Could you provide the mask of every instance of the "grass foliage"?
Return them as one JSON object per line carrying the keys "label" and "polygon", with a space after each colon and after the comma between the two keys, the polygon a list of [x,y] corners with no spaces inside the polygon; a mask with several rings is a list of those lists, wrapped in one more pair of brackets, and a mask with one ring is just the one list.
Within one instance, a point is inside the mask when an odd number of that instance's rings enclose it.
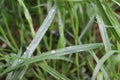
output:
{"label": "grass foliage", "polygon": [[0,3],[0,46],[0,80],[119,80],[120,78],[120,54],[119,56],[120,50],[120,22],[119,24],[120,18],[119,14],[120,12],[120,0],[28,0],[1,0]]}

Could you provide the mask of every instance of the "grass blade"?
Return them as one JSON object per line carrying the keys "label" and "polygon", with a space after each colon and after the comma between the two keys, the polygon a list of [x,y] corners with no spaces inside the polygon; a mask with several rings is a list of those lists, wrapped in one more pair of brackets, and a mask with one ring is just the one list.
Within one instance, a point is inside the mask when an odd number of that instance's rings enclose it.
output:
{"label": "grass blade", "polygon": [[[48,29],[50,26],[51,22],[52,22],[56,12],[56,6],[55,6],[49,11],[48,15],[41,26],[38,30],[34,38],[30,44],[27,49],[24,53],[22,57],[25,58],[30,58],[32,54],[42,39],[45,33]],[[13,64],[12,66],[14,66],[20,63],[22,61],[20,60],[16,60]],[[23,76],[24,72],[25,73],[28,66],[26,66],[25,69],[23,67],[23,73],[20,73],[23,75],[20,76],[16,75],[14,75],[19,77]],[[12,77],[14,78],[9,78],[8,76],[8,79],[15,80],[17,79],[13,77],[15,76]],[[15,72],[17,75],[19,73],[19,70],[16,70]],[[9,76],[13,75],[11,74],[12,75],[7,75]],[[21,70],[21,72],[22,72],[22,71]],[[18,72],[18,73],[17,73],[17,72]]]}
{"label": "grass blade", "polygon": [[7,70],[0,74],[0,76],[2,76],[6,74],[6,73],[14,70],[21,67],[35,62],[42,61],[46,59],[48,59],[58,56],[64,56],[65,55],[74,53],[83,51],[87,51],[88,50],[97,48],[101,46],[103,44],[97,43],[93,43],[95,44],[87,44],[83,45],[73,46],[68,47],[56,50],[53,50],[49,52],[44,53],[40,55],[27,59],[25,61],[19,65],[17,65],[13,67],[6,69]]}
{"label": "grass blade", "polygon": [[115,53],[118,51],[111,51],[107,53],[98,61],[98,62],[95,68],[92,76],[92,80],[95,80],[97,74],[100,69],[106,60]]}
{"label": "grass blade", "polygon": [[18,0],[19,4],[23,7],[24,13],[25,16],[29,24],[31,32],[32,32],[32,36],[36,35],[35,34],[35,32],[33,28],[32,19],[29,12],[24,3],[23,0]]}
{"label": "grass blade", "polygon": [[58,80],[71,80],[69,79],[63,75],[58,72],[54,69],[46,64],[42,63],[41,63],[38,65],[42,67],[41,68],[53,76]]}
{"label": "grass blade", "polygon": [[8,24],[6,16],[3,14],[2,14],[4,21],[8,34],[8,36],[13,44],[16,50],[17,51],[18,51],[18,47],[16,41],[14,39],[9,27]]}
{"label": "grass blade", "polygon": [[93,0],[94,4],[95,3],[93,7],[95,8],[96,12],[98,12],[98,15],[99,13],[102,17],[106,25],[111,26],[113,26],[109,28],[109,29],[115,37],[116,39],[116,41],[117,39],[120,44],[120,34],[119,36],[120,32],[119,33],[120,29],[119,25],[120,27],[120,25],[117,19],[114,14],[114,11],[109,7],[107,2],[105,1],[102,2],[98,0]]}
{"label": "grass blade", "polygon": [[107,33],[107,31],[104,23],[101,16],[98,15],[96,16],[99,27],[101,35],[105,48],[106,52],[108,52],[112,49],[111,48],[109,40]]}

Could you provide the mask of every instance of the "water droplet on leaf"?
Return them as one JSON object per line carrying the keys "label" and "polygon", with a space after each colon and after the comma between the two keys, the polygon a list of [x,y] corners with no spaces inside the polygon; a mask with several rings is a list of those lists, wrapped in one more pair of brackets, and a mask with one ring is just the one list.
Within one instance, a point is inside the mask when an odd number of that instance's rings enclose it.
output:
{"label": "water droplet on leaf", "polygon": [[55,50],[52,50],[51,53],[55,53]]}

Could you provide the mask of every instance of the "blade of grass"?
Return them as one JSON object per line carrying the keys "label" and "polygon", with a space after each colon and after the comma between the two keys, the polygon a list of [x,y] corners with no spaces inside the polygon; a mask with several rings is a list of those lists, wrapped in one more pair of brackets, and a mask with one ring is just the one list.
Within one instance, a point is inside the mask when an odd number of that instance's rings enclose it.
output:
{"label": "blade of grass", "polygon": [[120,34],[119,30],[120,32],[119,28],[120,29],[119,25],[120,27],[120,25],[114,14],[114,12],[108,5],[106,1],[100,2],[102,1],[97,0],[93,0],[93,2],[96,4],[93,4],[94,9],[95,7],[96,12],[98,12],[102,17],[106,25],[110,26],[114,26],[113,27],[109,27],[110,32],[112,32],[112,33],[116,39],[116,41],[117,39],[120,44],[120,35],[118,34]]}
{"label": "blade of grass", "polygon": [[[41,8],[42,7],[38,7],[39,20],[40,23],[42,23],[43,16],[42,18],[42,16],[43,12]],[[41,1],[39,0],[37,0],[37,5],[43,6],[42,5],[41,3],[40,5]],[[44,5],[44,4],[43,3],[43,5]]]}
{"label": "blade of grass", "polygon": [[[96,18],[98,23],[101,35],[105,48],[106,53],[109,53],[107,52],[111,51],[111,47],[107,33],[107,31],[104,23],[101,16],[97,14]],[[107,78],[107,80],[108,80],[108,79]]]}
{"label": "blade of grass", "polygon": [[20,37],[21,47],[24,42],[25,44],[25,38],[24,40],[25,36],[24,38],[25,33],[24,35],[25,27],[24,22],[22,18],[22,13],[21,15],[22,12],[20,8],[22,7],[18,6],[18,16],[20,17],[20,21],[21,23],[19,25],[19,21],[16,21],[16,24],[19,28],[20,26],[19,34],[20,32]]}
{"label": "blade of grass", "polygon": [[99,71],[97,78],[97,80],[105,80],[103,78],[103,74],[100,72]]}
{"label": "blade of grass", "polygon": [[109,40],[107,33],[107,31],[104,23],[101,16],[98,15],[96,16],[99,27],[101,35],[105,48],[106,52],[108,52],[112,49],[111,48]]}
{"label": "blade of grass", "polygon": [[81,42],[80,41],[86,34],[86,33],[90,28],[93,23],[95,18],[95,14],[93,14],[90,19],[88,23],[87,24],[79,37],[79,41],[78,39],[79,45]]}
{"label": "blade of grass", "polygon": [[115,53],[119,51],[112,50],[111,51],[105,54],[98,62],[93,72],[92,79],[93,80],[95,80],[97,74],[100,69],[106,60]]}
{"label": "blade of grass", "polygon": [[8,25],[7,19],[5,15],[2,13],[3,18],[5,25],[6,28],[8,33],[8,37],[9,37],[16,50],[17,52],[18,50],[18,48],[17,43],[13,37],[13,36]]}
{"label": "blade of grass", "polygon": [[0,12],[1,10],[3,5],[5,1],[6,0],[1,0],[0,5]]}
{"label": "blade of grass", "polygon": [[[88,23],[84,29],[79,37],[79,44],[82,44],[81,39],[85,37],[83,36],[86,35],[86,31],[87,32],[94,21],[95,18],[95,14],[93,14],[90,19]],[[95,54],[96,53],[92,50],[88,50],[88,51],[93,57],[98,64],[98,62],[99,60]],[[101,71],[102,71],[104,75],[106,80],[110,80],[109,79],[108,75],[104,68],[103,66],[101,69]],[[106,34],[105,33],[105,35],[106,35]]]}
{"label": "blade of grass", "polygon": [[23,0],[18,0],[19,4],[23,7],[24,13],[25,16],[29,24],[31,32],[32,32],[32,36],[36,35],[35,34],[34,27],[33,29],[32,19],[29,12],[24,3]]}
{"label": "blade of grass", "polygon": [[[77,10],[76,6],[78,6],[78,5],[74,5],[74,3],[70,2],[69,3],[71,8],[70,12],[74,14],[70,14],[72,21],[72,27],[74,34],[75,41],[75,45],[79,44],[78,43],[78,38],[79,28],[78,17]],[[76,60],[76,65],[79,66],[79,63],[78,54],[76,54],[76,58],[75,62]],[[80,74],[78,69],[77,71],[77,75],[79,79],[80,78]]]}
{"label": "blade of grass", "polygon": [[77,52],[86,51],[92,49],[98,48],[99,47],[103,45],[100,43],[95,43],[93,44],[87,44],[83,45],[73,46],[68,47],[56,50],[53,50],[49,52],[43,53],[37,56],[31,58],[25,59],[26,60],[22,63],[10,68],[6,69],[6,71],[4,71],[4,72],[0,74],[0,76],[2,76],[9,72],[21,67],[35,62],[42,61],[46,59],[50,59],[58,56],[63,56],[69,54],[76,53]]}
{"label": "blade of grass", "polygon": [[4,42],[14,51],[16,51],[16,50],[10,42],[5,34],[5,33],[2,27],[1,26],[0,24],[0,33],[2,34],[3,38],[1,36],[0,39]]}
{"label": "blade of grass", "polygon": [[115,0],[117,1],[113,0],[112,0],[113,2],[120,6],[120,0]]}
{"label": "blade of grass", "polygon": [[[44,63],[40,63],[39,66],[41,66],[42,70],[43,69],[47,72],[53,76],[58,80],[71,80],[69,79],[63,75],[62,75],[54,69],[49,66],[46,65],[48,64],[44,65]],[[45,68],[43,68],[43,67],[44,67]]]}
{"label": "blade of grass", "polygon": [[[64,24],[62,19],[62,13],[61,13],[61,10],[58,10],[58,19],[59,19],[59,33],[60,33],[60,38],[58,43],[58,48],[62,48],[62,47],[65,47],[66,41],[65,41],[65,36],[64,36]],[[64,14],[63,15],[64,15]],[[64,17],[64,16],[63,16]]]}
{"label": "blade of grass", "polygon": [[[49,28],[52,21],[55,15],[56,11],[56,6],[55,6],[49,11],[48,15],[41,26],[38,30],[34,38],[30,44],[27,49],[24,53],[22,57],[23,58],[30,58],[32,54],[42,39],[45,33],[48,29]],[[25,66],[21,71],[20,75],[21,73],[21,76],[18,76],[19,73],[19,71],[20,73],[19,69],[14,72],[18,75],[14,75],[12,78],[10,78],[12,74],[12,72],[9,76],[8,74],[9,77],[6,79],[16,80],[16,77],[14,79],[14,76],[17,76],[20,78],[18,79],[21,79],[24,73],[25,73],[28,66]],[[17,60],[13,63],[12,67],[20,63],[21,62],[23,62],[21,60]]]}
{"label": "blade of grass", "polygon": [[[102,73],[104,74],[105,80],[110,80],[107,72],[104,67],[104,64],[101,68]],[[99,63],[99,60],[97,56],[96,56],[94,51],[93,50],[89,50],[89,52],[94,58],[97,63]]]}

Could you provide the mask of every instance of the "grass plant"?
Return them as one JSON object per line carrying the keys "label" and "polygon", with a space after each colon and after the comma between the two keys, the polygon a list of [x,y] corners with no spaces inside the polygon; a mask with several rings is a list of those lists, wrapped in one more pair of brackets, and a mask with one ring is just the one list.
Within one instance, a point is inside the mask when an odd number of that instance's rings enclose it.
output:
{"label": "grass plant", "polygon": [[119,80],[120,78],[120,22],[119,24],[120,18],[120,0],[11,0],[0,0],[0,13],[1,11],[0,18],[0,80]]}

